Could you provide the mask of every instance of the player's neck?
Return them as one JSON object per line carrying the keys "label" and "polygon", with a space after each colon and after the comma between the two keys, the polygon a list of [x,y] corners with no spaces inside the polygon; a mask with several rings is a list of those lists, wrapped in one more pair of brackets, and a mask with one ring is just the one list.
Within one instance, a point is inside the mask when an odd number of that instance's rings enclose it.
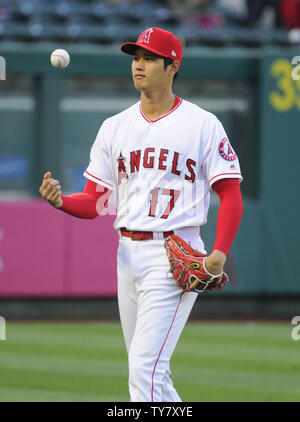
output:
{"label": "player's neck", "polygon": [[168,113],[171,109],[174,103],[175,99],[175,95],[170,91],[167,92],[163,91],[157,92],[141,92],[141,106],[143,114],[150,120],[154,120]]}

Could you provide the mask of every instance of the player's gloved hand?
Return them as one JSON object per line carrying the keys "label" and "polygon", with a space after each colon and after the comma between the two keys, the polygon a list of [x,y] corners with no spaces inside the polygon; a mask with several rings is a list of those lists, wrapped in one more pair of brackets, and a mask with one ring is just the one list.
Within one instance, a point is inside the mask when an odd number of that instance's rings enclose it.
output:
{"label": "player's gloved hand", "polygon": [[63,202],[61,198],[62,192],[60,183],[58,180],[51,178],[51,172],[48,171],[44,176],[42,184],[39,189],[39,191],[42,197],[46,200],[53,206],[56,208],[60,208],[63,204]]}
{"label": "player's gloved hand", "polygon": [[170,264],[170,270],[177,285],[181,287],[186,292],[191,291],[198,292],[202,292],[210,290],[222,290],[222,285],[228,282],[228,278],[227,274],[223,272],[216,275],[209,273],[205,264],[205,260],[207,256],[195,250],[186,242],[178,236],[173,234],[167,238],[164,244]]}

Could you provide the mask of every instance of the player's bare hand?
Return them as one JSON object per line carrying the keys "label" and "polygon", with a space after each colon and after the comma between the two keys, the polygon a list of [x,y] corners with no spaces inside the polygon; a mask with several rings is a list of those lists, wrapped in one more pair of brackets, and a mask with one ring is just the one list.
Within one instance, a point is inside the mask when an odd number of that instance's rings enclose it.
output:
{"label": "player's bare hand", "polygon": [[223,268],[226,261],[226,255],[222,252],[218,250],[214,250],[205,260],[205,264],[208,272],[214,275],[215,274],[220,274],[223,272]]}
{"label": "player's bare hand", "polygon": [[56,208],[61,208],[63,202],[61,197],[62,193],[60,182],[58,180],[51,178],[51,172],[48,171],[44,176],[42,184],[39,189],[39,191],[42,197],[46,200],[53,206]]}

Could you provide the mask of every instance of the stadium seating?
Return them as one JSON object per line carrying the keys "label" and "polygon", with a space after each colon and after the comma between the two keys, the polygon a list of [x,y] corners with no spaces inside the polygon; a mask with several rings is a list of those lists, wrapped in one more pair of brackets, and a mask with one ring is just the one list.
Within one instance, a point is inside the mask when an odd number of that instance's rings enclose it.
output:
{"label": "stadium seating", "polygon": [[214,46],[233,45],[251,47],[259,47],[265,44],[286,46],[291,44],[287,30],[270,29],[266,30],[249,28],[240,26],[226,25],[215,28],[202,28],[200,24],[188,25],[183,23],[176,14],[160,3],[148,0],[142,0],[130,6],[124,3],[114,4],[108,0],[17,0],[13,1],[7,0],[0,0],[0,41],[11,40],[34,41],[54,41],[61,40],[67,42],[77,42],[84,41],[102,44],[112,44],[134,39],[146,28],[150,26],[159,26],[175,32],[183,40],[185,45],[207,45]]}

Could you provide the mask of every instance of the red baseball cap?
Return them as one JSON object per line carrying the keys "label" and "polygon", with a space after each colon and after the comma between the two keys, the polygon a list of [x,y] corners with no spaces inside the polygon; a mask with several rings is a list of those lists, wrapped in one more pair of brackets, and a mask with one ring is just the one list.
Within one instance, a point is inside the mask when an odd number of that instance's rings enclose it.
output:
{"label": "red baseball cap", "polygon": [[145,30],[139,37],[136,43],[130,42],[124,43],[121,47],[121,51],[127,54],[134,55],[137,47],[143,48],[151,52],[163,57],[167,57],[179,62],[181,62],[182,56],[182,45],[179,39],[172,33],[168,31],[164,30],[160,28],[153,27]]}

